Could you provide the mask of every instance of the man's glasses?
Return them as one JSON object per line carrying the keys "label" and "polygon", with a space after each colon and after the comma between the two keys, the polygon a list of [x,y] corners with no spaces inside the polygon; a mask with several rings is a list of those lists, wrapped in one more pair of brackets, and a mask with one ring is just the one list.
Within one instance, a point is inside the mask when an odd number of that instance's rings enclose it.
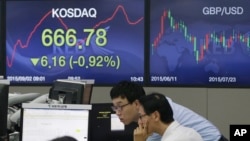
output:
{"label": "man's glasses", "polygon": [[124,107],[130,104],[131,103],[129,103],[119,106],[111,106],[111,107],[114,112],[118,111],[122,111],[123,107]]}
{"label": "man's glasses", "polygon": [[142,114],[144,115],[140,115],[139,118],[142,120],[143,117],[148,115],[146,114]]}

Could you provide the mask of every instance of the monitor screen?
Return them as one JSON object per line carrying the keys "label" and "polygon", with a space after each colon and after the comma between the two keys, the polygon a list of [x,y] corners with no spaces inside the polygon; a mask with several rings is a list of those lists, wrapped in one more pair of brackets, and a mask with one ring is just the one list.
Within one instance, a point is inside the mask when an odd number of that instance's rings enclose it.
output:
{"label": "monitor screen", "polygon": [[49,94],[49,98],[55,102],[57,103],[66,104],[90,104],[92,93],[93,86],[94,84],[94,80],[83,80],[79,81],[75,80],[71,81],[72,80],[63,80],[59,79],[55,81],[50,89]]}
{"label": "monitor screen", "polygon": [[8,107],[9,87],[9,81],[7,80],[0,80],[0,140],[3,141],[1,140],[6,140],[8,139],[7,126]]}
{"label": "monitor screen", "polygon": [[249,23],[250,7],[250,0],[195,0],[150,0],[150,85],[178,86],[190,86],[223,87],[249,87],[250,81],[250,27]]}
{"label": "monitor screen", "polygon": [[66,136],[70,136],[80,141],[89,141],[89,110],[91,110],[91,105],[61,104],[49,104],[27,103],[22,103],[21,120],[21,128],[20,141],[48,141],[54,139],[58,137]]}
{"label": "monitor screen", "polygon": [[96,85],[112,85],[121,80],[137,81],[142,84],[144,76],[144,6],[144,0],[34,0],[6,0],[6,77],[10,80],[12,85],[51,85],[55,79],[69,79],[73,80],[84,79],[95,79]]}
{"label": "monitor screen", "polygon": [[124,125],[120,120],[116,114],[111,110],[112,103],[92,103],[92,109],[90,112],[90,140],[93,141],[102,141],[100,140],[107,141],[132,141],[133,139],[133,132],[134,130],[137,126],[137,124],[135,123],[128,125]]}

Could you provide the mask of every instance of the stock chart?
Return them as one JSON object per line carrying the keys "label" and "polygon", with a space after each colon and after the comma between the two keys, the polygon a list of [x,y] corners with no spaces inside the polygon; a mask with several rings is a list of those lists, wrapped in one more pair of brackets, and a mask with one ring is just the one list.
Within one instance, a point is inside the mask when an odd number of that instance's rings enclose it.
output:
{"label": "stock chart", "polygon": [[144,0],[138,0],[68,0],[56,1],[52,0],[20,1],[6,0],[6,77],[10,80],[12,84],[50,84],[57,79],[69,79],[73,80],[84,79],[95,79],[95,84],[106,85],[113,84],[121,80],[126,80],[139,82],[143,82],[144,70]]}

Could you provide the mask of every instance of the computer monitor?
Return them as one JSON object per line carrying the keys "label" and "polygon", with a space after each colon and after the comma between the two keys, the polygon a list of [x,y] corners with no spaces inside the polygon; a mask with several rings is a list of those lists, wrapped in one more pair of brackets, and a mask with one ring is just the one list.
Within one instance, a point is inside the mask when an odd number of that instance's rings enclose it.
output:
{"label": "computer monitor", "polygon": [[91,105],[81,104],[55,104],[27,103],[23,103],[21,110],[21,124],[20,141],[49,141],[58,137],[66,136],[70,136],[80,141],[89,141],[89,112],[92,107]]}
{"label": "computer monitor", "polygon": [[150,45],[147,50],[149,54],[149,86],[156,86],[181,87],[215,87],[219,88],[224,87],[232,88],[233,87],[237,88],[244,87],[249,88],[250,81],[249,77],[250,67],[250,49],[249,35],[250,27],[249,10],[250,0],[162,0],[149,0],[150,5],[148,9],[150,17],[149,18],[149,37]]}
{"label": "computer monitor", "polygon": [[93,141],[132,141],[133,139],[133,131],[137,126],[136,122],[129,125],[125,125],[121,122],[120,121],[116,114],[111,110],[112,103],[92,103],[92,109],[90,112],[90,140]]}
{"label": "computer monitor", "polygon": [[8,107],[8,103],[9,87],[9,81],[7,80],[0,80],[0,137],[1,141],[4,140],[4,141],[8,139],[7,126],[7,119]]}
{"label": "computer monitor", "polygon": [[92,91],[94,82],[95,81],[90,79],[88,80],[80,80],[82,81],[76,80],[67,80],[59,79],[55,81],[52,86],[49,93],[49,98],[53,100],[55,100],[59,103],[66,104],[90,104],[91,97],[92,95]]}

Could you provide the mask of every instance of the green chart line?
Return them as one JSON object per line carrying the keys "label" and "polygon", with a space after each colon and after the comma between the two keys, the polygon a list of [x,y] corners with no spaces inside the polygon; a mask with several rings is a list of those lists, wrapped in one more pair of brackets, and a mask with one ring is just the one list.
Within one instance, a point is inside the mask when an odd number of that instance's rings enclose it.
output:
{"label": "green chart line", "polygon": [[156,38],[155,36],[154,43],[153,41],[151,52],[154,53],[154,50],[158,47],[159,43],[163,36],[166,28],[165,29],[166,22],[169,22],[169,27],[172,31],[173,32],[178,32],[182,33],[186,41],[192,43],[193,47],[193,50],[195,57],[197,63],[203,59],[204,57],[204,53],[208,48],[209,43],[213,43],[217,45],[220,45],[225,49],[231,48],[233,43],[236,42],[244,43],[250,51],[250,39],[249,35],[245,35],[240,33],[233,30],[231,34],[227,37],[226,37],[224,32],[219,33],[219,34],[214,31],[210,33],[206,33],[203,39],[198,40],[203,42],[199,44],[196,36],[191,34],[188,32],[188,28],[183,21],[177,21],[172,15],[170,10],[164,10],[160,20],[160,31],[157,36]]}

